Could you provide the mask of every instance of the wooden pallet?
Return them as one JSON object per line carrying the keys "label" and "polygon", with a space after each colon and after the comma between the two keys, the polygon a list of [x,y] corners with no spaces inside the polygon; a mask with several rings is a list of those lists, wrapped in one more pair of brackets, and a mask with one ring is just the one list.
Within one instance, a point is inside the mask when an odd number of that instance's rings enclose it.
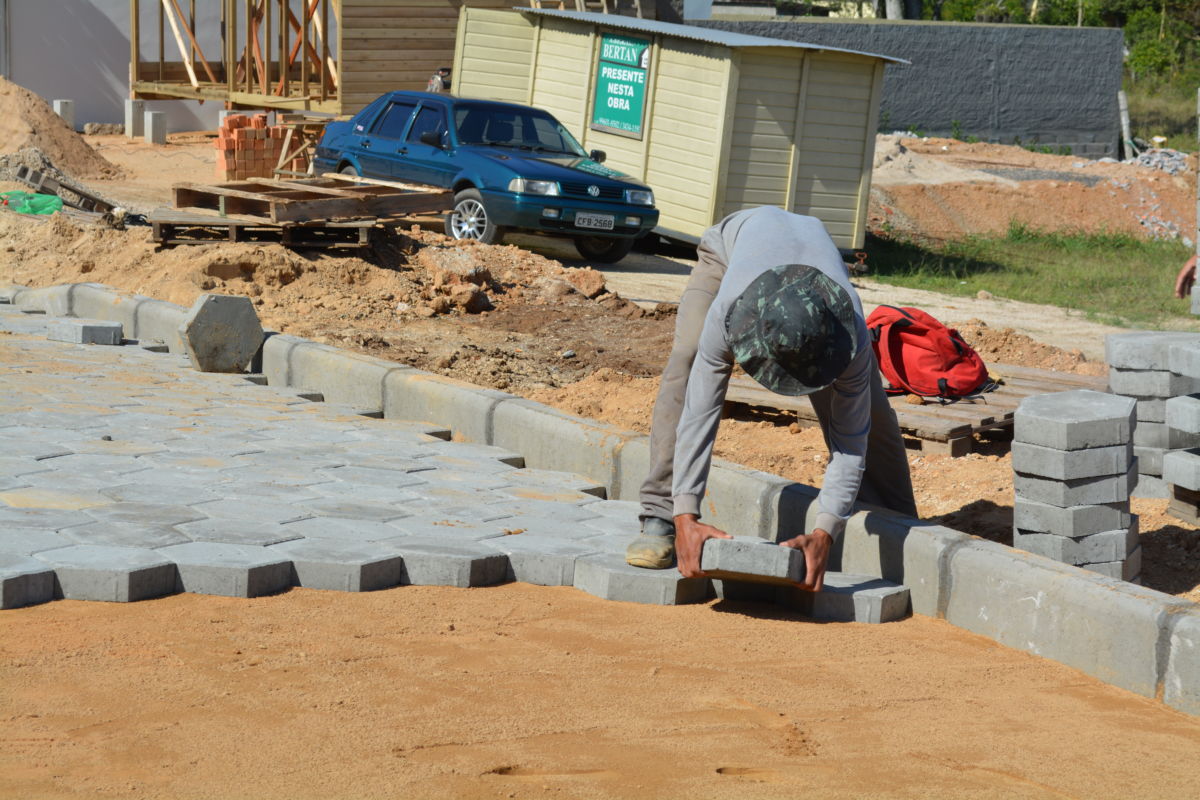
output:
{"label": "wooden pallet", "polygon": [[222,242],[274,242],[296,248],[364,247],[372,244],[372,232],[378,228],[377,219],[274,224],[254,217],[206,215],[186,212],[168,208],[159,208],[146,217],[152,228],[152,241],[163,246],[210,244]]}
{"label": "wooden pallet", "polygon": [[[890,399],[902,433],[919,441],[923,452],[946,454],[957,457],[971,452],[974,434],[985,431],[1012,428],[1015,411],[1022,399],[1032,395],[1079,389],[1106,391],[1107,379],[1007,364],[993,364],[989,366],[993,375],[1004,379],[998,389],[971,400],[961,400],[944,404],[933,401],[920,405],[911,405],[903,394]],[[771,392],[749,378],[740,376],[732,379],[725,401],[794,412],[801,423],[816,423],[818,419],[806,397],[788,397]]]}
{"label": "wooden pallet", "polygon": [[184,183],[173,186],[175,207],[217,210],[222,216],[236,215],[257,217],[272,223],[303,222],[389,217],[448,210],[452,200],[452,192],[437,187],[383,182],[354,182],[321,177],[290,180],[248,180],[209,185]]}

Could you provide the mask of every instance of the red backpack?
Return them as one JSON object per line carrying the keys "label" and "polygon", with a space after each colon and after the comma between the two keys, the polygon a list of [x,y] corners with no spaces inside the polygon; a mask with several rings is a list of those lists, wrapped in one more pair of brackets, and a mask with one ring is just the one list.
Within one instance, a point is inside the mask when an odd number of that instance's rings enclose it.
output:
{"label": "red backpack", "polygon": [[894,394],[907,392],[926,397],[960,398],[985,391],[989,373],[979,354],[965,342],[956,330],[948,328],[930,315],[915,308],[880,305],[868,317],[866,322],[881,372],[890,385],[888,392]]}

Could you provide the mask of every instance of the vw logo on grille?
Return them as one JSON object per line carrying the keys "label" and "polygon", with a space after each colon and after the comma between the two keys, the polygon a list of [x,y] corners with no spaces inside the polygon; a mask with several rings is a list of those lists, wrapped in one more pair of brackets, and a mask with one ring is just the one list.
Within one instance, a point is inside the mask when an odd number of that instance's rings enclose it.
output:
{"label": "vw logo on grille", "polygon": [[587,188],[587,192],[590,196],[595,197],[599,196],[600,190],[597,185],[589,185]]}

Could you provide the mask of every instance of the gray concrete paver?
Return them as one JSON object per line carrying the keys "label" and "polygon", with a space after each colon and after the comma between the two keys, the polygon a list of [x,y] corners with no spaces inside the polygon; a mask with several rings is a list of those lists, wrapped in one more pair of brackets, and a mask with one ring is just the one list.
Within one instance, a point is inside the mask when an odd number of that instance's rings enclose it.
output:
{"label": "gray concrete paver", "polygon": [[235,544],[207,542],[190,542],[160,549],[155,551],[174,562],[178,571],[177,591],[247,598],[276,593],[292,585],[291,563],[287,558],[263,547]]}

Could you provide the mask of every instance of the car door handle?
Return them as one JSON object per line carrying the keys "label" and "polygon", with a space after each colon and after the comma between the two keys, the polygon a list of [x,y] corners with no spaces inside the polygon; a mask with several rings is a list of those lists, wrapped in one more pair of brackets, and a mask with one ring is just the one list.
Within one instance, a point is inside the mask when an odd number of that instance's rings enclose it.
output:
{"label": "car door handle", "polygon": [[398,148],[396,152],[398,154],[407,154],[408,151],[407,148]]}
{"label": "car door handle", "polygon": [[364,139],[361,143],[362,147],[366,148],[370,148],[371,144],[370,140],[366,139]]}

